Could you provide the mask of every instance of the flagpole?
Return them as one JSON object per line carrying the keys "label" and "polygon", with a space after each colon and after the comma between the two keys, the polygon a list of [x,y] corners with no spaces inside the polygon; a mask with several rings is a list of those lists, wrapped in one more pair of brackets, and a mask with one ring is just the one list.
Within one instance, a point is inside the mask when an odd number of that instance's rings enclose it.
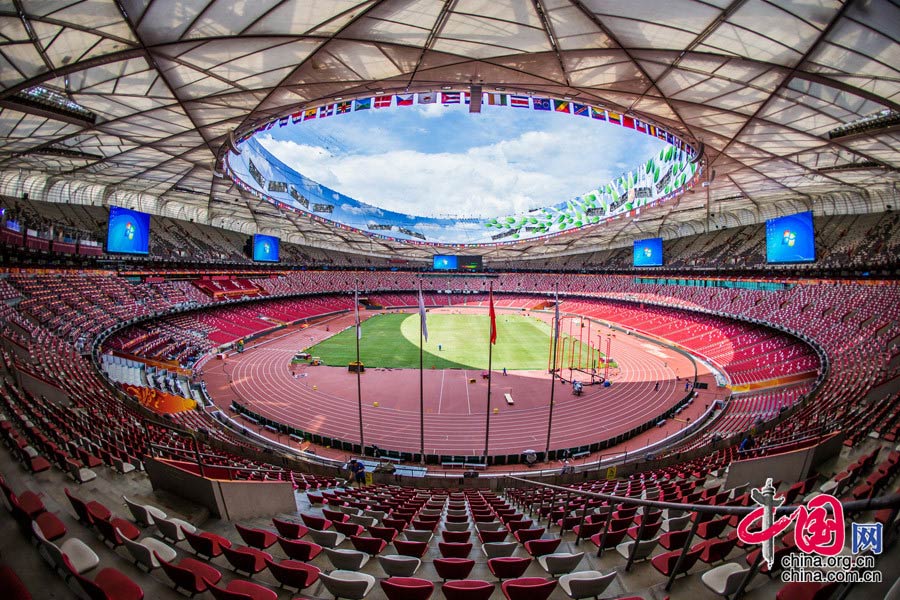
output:
{"label": "flagpole", "polygon": [[[419,375],[420,391],[420,446],[421,464],[425,464],[424,410],[424,395],[423,372],[423,347],[424,325],[424,315],[420,315],[420,340],[419,347],[420,371]],[[422,281],[420,277],[419,282],[419,296],[421,302],[422,300]]]}
{"label": "flagpole", "polygon": [[559,314],[558,283],[555,286],[555,311],[551,354],[552,358],[551,373],[551,385],[547,437],[545,453],[545,459],[549,459],[549,454],[551,442],[552,421],[554,406],[555,384],[555,374],[557,359],[556,355],[557,351],[559,328]]}
{"label": "flagpole", "polygon": [[494,340],[492,339],[495,329],[495,321],[492,294],[493,286],[493,282],[490,282],[489,299],[490,297],[490,316],[491,322],[489,340],[488,384],[486,410],[486,417],[484,461],[486,468],[488,463],[489,435],[491,408],[491,392],[492,370],[492,348]]}
{"label": "flagpole", "polygon": [[354,299],[355,303],[354,307],[356,319],[356,366],[357,384],[358,406],[361,456],[365,457],[364,429],[363,424],[363,409],[361,391],[361,381],[360,344],[361,332],[359,314],[359,297],[358,288],[359,280],[357,279],[355,283]]}

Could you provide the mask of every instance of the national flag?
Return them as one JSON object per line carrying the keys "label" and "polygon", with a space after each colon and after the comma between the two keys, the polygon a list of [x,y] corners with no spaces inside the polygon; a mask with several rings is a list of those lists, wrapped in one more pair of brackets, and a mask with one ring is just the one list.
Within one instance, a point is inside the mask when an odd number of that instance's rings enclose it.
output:
{"label": "national flag", "polygon": [[666,140],[670,145],[674,145],[676,143],[676,139],[671,133],[667,132],[666,133]]}
{"label": "national flag", "polygon": [[345,114],[351,112],[352,108],[352,101],[345,101],[337,104],[336,107],[336,114]]}
{"label": "national flag", "polygon": [[375,98],[374,104],[374,108],[378,109],[381,108],[386,108],[391,106],[393,95],[382,95]]}
{"label": "national flag", "polygon": [[372,98],[361,98],[363,99],[358,99],[354,101],[354,111],[366,110],[370,109],[372,105]]}
{"label": "national flag", "polygon": [[461,96],[460,92],[441,92],[441,103],[445,105],[448,104],[459,104],[461,100]]}
{"label": "national flag", "polygon": [[358,290],[354,290],[354,295],[355,319],[355,324],[357,336],[358,341],[362,337],[361,330],[359,311],[359,299]]}
{"label": "national flag", "polygon": [[266,125],[266,130],[270,130],[271,129],[275,126],[276,122],[275,120],[271,121]]}
{"label": "national flag", "polygon": [[535,110],[550,111],[552,108],[550,99],[545,98],[541,98],[535,97],[533,100],[533,109]]}
{"label": "national flag", "polygon": [[636,118],[634,123],[635,127],[635,130],[644,133],[648,132],[647,131],[647,124],[637,119]]}
{"label": "national flag", "polygon": [[559,100],[555,100],[555,98],[552,102],[554,111],[564,113],[570,113],[569,105],[569,101]]}
{"label": "national flag", "polygon": [[396,95],[397,103],[396,101],[397,106],[409,106],[413,105],[414,101],[414,94],[410,94],[406,95]]}
{"label": "national flag", "polygon": [[613,124],[622,125],[621,115],[618,114],[611,111],[607,111],[608,121]]}
{"label": "national flag", "polygon": [[419,93],[418,96],[418,104],[430,104],[435,103],[437,99],[435,93]]}
{"label": "national flag", "polygon": [[315,119],[317,115],[318,109],[316,108],[311,108],[304,111],[304,115],[303,119],[304,121],[306,120]]}
{"label": "national flag", "polygon": [[319,117],[324,118],[332,116],[334,113],[334,104],[320,107]]}
{"label": "national flag", "polygon": [[512,107],[529,108],[529,96],[523,96],[511,95],[509,98],[510,106]]}
{"label": "national flag", "polygon": [[580,116],[589,116],[589,108],[586,104],[573,103],[572,106],[573,114]]}
{"label": "national flag", "polygon": [[282,127],[287,125],[290,118],[286,116],[279,119],[279,126]]}
{"label": "national flag", "polygon": [[[487,95],[487,104],[494,106],[507,106],[507,94],[489,93]],[[527,103],[527,97],[526,100],[526,105]]]}
{"label": "national flag", "polygon": [[590,111],[592,119],[606,120],[606,114],[605,110],[594,107],[590,107]]}
{"label": "national flag", "polygon": [[421,288],[418,295],[418,304],[420,316],[420,324],[423,337],[427,341],[428,337],[426,315],[426,311]]}
{"label": "national flag", "polygon": [[635,127],[634,118],[623,114],[622,119],[622,126],[628,128],[634,129]]}
{"label": "national flag", "polygon": [[471,93],[469,92],[463,92],[462,97],[463,95],[463,100],[464,104],[468,104],[467,105],[471,103]]}
{"label": "national flag", "polygon": [[667,132],[661,128],[657,128],[657,133],[656,137],[659,139],[666,140],[666,136]]}
{"label": "national flag", "polygon": [[292,123],[296,124],[302,120],[303,113],[302,111],[298,111],[298,112],[292,114],[291,117]]}
{"label": "national flag", "polygon": [[491,288],[489,296],[489,306],[490,328],[490,344],[496,344],[497,335],[496,324],[496,315],[493,300],[493,293]]}

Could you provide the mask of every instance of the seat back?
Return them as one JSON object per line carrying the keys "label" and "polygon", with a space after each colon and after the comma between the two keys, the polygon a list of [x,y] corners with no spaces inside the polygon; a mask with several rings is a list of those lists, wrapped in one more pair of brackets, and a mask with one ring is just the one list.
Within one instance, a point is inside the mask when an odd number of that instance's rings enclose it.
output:
{"label": "seat back", "polygon": [[153,564],[153,552],[147,547],[136,541],[130,540],[123,536],[121,536],[122,542],[128,552],[134,559],[138,563],[143,565],[149,569],[153,569],[156,565]]}
{"label": "seat back", "polygon": [[225,588],[218,587],[211,582],[205,581],[207,588],[216,600],[253,600],[252,596],[247,594],[231,591]]}
{"label": "seat back", "polygon": [[530,578],[525,578],[515,579],[507,581],[502,584],[502,590],[505,596],[510,600],[546,600],[552,593],[557,584],[556,580],[540,578]]}
{"label": "seat back", "polygon": [[596,597],[603,593],[606,589],[615,579],[617,571],[613,571],[607,574],[598,574],[598,576],[589,578],[583,578],[573,577],[567,581],[570,591],[569,596],[575,600],[591,597]]}
{"label": "seat back", "polygon": [[547,569],[550,574],[570,573],[575,569],[584,557],[585,552],[580,552],[573,554],[568,553],[556,555],[548,555],[546,558]]}
{"label": "seat back", "polygon": [[77,515],[79,521],[87,525],[93,524],[93,518],[92,518],[85,502],[74,496],[69,492],[68,488],[64,488],[64,492]]}

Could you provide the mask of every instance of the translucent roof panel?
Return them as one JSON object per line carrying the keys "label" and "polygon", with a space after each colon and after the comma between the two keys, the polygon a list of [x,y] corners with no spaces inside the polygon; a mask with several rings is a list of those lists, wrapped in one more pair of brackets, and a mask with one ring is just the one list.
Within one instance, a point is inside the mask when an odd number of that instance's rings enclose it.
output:
{"label": "translucent roof panel", "polygon": [[[530,94],[582,102],[670,131],[704,151],[699,176],[710,177],[710,198],[727,198],[735,219],[770,214],[772,205],[789,202],[811,203],[818,194],[846,199],[815,206],[882,206],[871,199],[889,197],[898,185],[898,138],[891,128],[867,128],[832,137],[837,128],[886,111],[900,112],[900,7],[892,0],[773,2],[769,0],[532,0],[327,0],[182,0],[24,0],[0,3],[0,171],[69,183],[52,189],[104,186],[159,198],[155,204],[174,214],[202,215],[207,222],[245,232],[261,229],[324,246],[425,255],[417,247],[384,243],[282,213],[252,197],[222,175],[225,157],[235,140],[271,122],[323,104],[387,94],[465,91],[477,84],[487,93]],[[618,222],[544,245],[522,243],[517,252],[550,253],[623,242],[638,231]],[[705,194],[687,194],[675,208],[664,204],[649,211],[665,217],[667,231],[692,231],[705,215]],[[73,100],[95,116],[89,120],[28,99],[22,91],[41,85]],[[203,195],[182,193],[186,181]],[[498,250],[495,257],[513,256],[512,251]]]}

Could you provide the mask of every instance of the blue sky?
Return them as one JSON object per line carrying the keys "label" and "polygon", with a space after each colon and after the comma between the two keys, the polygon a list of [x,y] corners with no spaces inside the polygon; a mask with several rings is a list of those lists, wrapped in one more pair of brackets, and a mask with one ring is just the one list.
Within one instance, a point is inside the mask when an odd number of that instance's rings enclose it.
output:
{"label": "blue sky", "polygon": [[480,114],[468,114],[468,106],[431,104],[366,110],[274,128],[258,136],[264,147],[289,166],[316,181],[363,202],[404,213],[425,216],[487,217],[511,214],[554,204],[589,191],[638,165],[663,147],[664,143],[650,136],[586,117],[508,107],[483,106]]}

